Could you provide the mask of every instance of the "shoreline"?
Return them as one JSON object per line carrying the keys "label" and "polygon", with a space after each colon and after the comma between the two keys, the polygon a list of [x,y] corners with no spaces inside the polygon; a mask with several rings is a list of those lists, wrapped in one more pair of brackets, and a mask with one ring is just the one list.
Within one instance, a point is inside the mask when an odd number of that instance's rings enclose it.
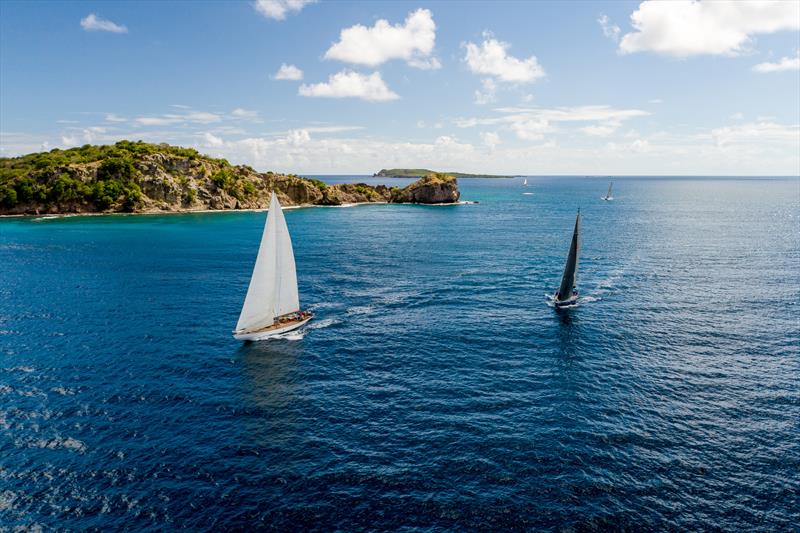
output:
{"label": "shoreline", "polygon": [[[66,213],[31,214],[22,214],[0,215],[0,219],[27,218],[34,220],[44,220],[77,217],[122,216],[182,215],[191,214],[226,213],[259,212],[267,212],[268,208],[227,209],[215,209],[181,210],[172,211],[158,210],[134,212]],[[477,201],[461,201],[449,203],[427,204],[407,202],[398,203],[383,202],[360,202],[337,205],[324,205],[308,204],[294,205],[282,207],[283,210],[290,210],[312,208],[346,208],[373,205],[407,205],[433,207],[442,207],[477,204]]]}

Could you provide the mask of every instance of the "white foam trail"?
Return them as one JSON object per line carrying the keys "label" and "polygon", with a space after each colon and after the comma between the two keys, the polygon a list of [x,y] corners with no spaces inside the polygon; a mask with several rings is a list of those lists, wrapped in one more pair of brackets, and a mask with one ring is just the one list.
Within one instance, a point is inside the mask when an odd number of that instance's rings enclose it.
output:
{"label": "white foam trail", "polygon": [[293,341],[301,340],[304,338],[304,334],[302,330],[293,331],[271,337],[273,339],[277,339]]}
{"label": "white foam trail", "polygon": [[363,306],[357,306],[349,308],[346,312],[348,314],[366,314],[370,313],[374,310],[374,306],[370,305]]}
{"label": "white foam trail", "polygon": [[338,322],[337,320],[332,318],[329,318],[318,321],[311,321],[305,329],[313,330],[318,329],[322,329],[330,326]]}

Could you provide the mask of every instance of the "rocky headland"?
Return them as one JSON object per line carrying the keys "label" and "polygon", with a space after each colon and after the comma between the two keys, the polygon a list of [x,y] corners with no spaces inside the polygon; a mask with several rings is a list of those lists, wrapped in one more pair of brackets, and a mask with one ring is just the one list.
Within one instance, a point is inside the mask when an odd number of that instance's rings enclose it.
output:
{"label": "rocky headland", "polygon": [[140,142],[121,141],[109,146],[88,145],[67,150],[55,150],[12,158],[0,158],[0,215],[132,212],[138,213],[249,209],[262,209],[268,206],[271,192],[275,192],[283,206],[304,205],[331,206],[370,202],[437,204],[458,202],[460,196],[456,178],[450,175],[433,173],[404,188],[366,185],[362,183],[328,185],[321,181],[290,174],[257,171],[246,165],[231,165],[228,161],[201,155],[194,149]]}

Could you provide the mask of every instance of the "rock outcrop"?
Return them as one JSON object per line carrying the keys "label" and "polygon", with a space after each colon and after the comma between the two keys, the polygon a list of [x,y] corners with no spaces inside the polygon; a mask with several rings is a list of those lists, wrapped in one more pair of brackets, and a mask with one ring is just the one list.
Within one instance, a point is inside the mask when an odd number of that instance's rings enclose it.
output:
{"label": "rock outcrop", "polygon": [[453,203],[459,201],[460,195],[456,178],[450,175],[444,174],[431,174],[402,189],[396,189],[392,191],[391,203],[411,203],[434,204]]}
{"label": "rock outcrop", "polygon": [[404,188],[368,185],[363,183],[329,185],[321,181],[291,174],[261,173],[246,165],[233,166],[224,160],[203,156],[191,149],[137,142],[122,141],[112,146],[91,146],[29,155],[18,158],[0,158],[0,214],[42,214],[110,212],[163,212],[267,208],[273,190],[283,205],[336,205],[373,202],[441,204],[459,201],[459,193],[456,178],[442,174],[432,174]]}

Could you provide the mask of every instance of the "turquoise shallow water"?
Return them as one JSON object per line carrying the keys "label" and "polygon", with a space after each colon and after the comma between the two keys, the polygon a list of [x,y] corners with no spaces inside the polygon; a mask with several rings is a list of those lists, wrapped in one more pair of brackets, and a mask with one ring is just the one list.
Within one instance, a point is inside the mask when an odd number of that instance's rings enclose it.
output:
{"label": "turquoise shallow water", "polygon": [[[384,205],[286,210],[297,261],[302,302],[318,315],[299,339],[240,345],[230,335],[245,293],[264,220],[264,212],[0,220],[0,525],[84,530],[243,529],[247,528],[345,530],[410,528],[424,530],[569,529],[579,531],[615,529],[789,530],[800,524],[800,183],[797,179],[615,179],[615,202],[601,202],[607,178],[530,178],[527,190],[519,180],[461,180],[462,197],[480,204],[442,207]],[[579,308],[559,315],[544,302],[559,282],[577,206],[585,217],[579,284],[583,300]]]}

